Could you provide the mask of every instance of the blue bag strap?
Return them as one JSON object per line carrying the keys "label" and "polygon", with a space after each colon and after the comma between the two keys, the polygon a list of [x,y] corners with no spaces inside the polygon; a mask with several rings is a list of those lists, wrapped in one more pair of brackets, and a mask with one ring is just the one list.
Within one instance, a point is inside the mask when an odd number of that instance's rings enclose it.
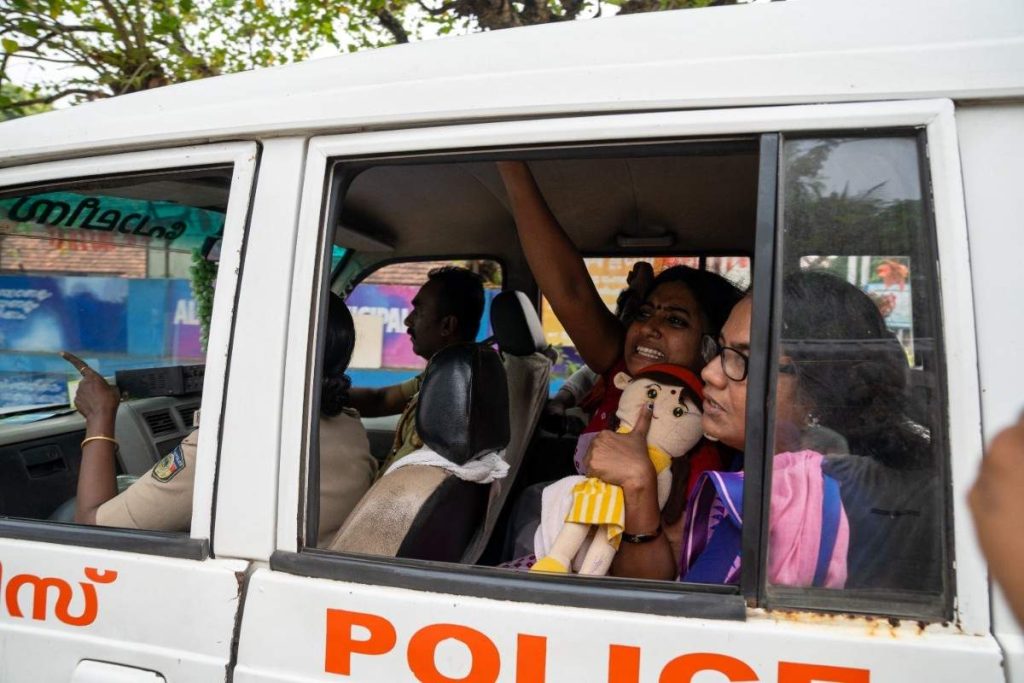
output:
{"label": "blue bag strap", "polygon": [[688,582],[722,584],[741,555],[742,529],[742,507],[743,477],[742,473],[707,472],[702,477],[702,485],[712,485],[718,498],[722,501],[725,511],[724,517],[715,528],[710,540],[682,579]]}
{"label": "blue bag strap", "polygon": [[837,480],[823,473],[822,523],[818,558],[813,583],[814,587],[822,587],[826,581],[828,569],[837,539],[841,514],[840,486]]}
{"label": "blue bag strap", "polygon": [[741,539],[741,529],[734,524],[731,516],[726,516],[716,527],[714,533],[707,545],[684,577],[683,581],[695,583],[723,584],[735,562],[740,557]]}
{"label": "blue bag strap", "polygon": [[742,529],[743,519],[743,499],[744,477],[743,472],[712,472],[713,478],[719,496],[737,525]]}

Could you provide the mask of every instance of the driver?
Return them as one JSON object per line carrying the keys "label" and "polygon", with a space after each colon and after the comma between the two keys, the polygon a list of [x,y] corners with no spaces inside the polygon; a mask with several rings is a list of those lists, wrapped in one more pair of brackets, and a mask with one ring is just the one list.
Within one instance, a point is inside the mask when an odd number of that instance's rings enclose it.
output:
{"label": "driver", "polygon": [[[483,281],[479,275],[462,267],[446,266],[430,270],[428,279],[412,300],[413,309],[404,321],[415,353],[428,361],[438,352],[454,344],[472,342],[476,339],[484,307]],[[350,404],[366,417],[393,415],[401,413],[392,449],[380,470],[383,474],[395,461],[424,446],[415,429],[417,397],[423,377],[422,373],[402,383],[380,388],[355,388],[351,390]]]}

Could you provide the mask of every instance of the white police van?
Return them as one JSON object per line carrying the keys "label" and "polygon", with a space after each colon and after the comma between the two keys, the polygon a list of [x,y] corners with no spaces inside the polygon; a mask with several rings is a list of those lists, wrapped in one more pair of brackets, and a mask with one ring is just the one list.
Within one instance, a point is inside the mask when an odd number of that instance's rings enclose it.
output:
{"label": "white police van", "polygon": [[[1024,380],[1018,242],[1024,196],[1024,5],[1016,0],[815,2],[797,0],[553,25],[397,47],[168,87],[4,123],[0,130],[0,681],[399,681],[668,683],[678,681],[1024,681],[1024,641],[997,590],[990,586],[964,500],[987,439],[1018,412]],[[721,258],[750,259],[755,306],[745,464],[750,492],[770,477],[771,373],[783,272],[820,266],[841,274],[875,298],[906,351],[918,423],[930,436],[932,456],[914,493],[928,499],[920,509],[872,511],[885,519],[909,518],[920,554],[909,558],[877,538],[875,564],[901,566],[901,577],[882,585],[851,581],[841,590],[773,586],[766,577],[767,500],[751,493],[747,504],[741,582],[735,586],[526,575],[500,568],[513,476],[482,510],[457,558],[412,551],[418,527],[390,555],[315,549],[317,376],[327,289],[353,296],[376,273],[412,262],[487,259],[500,271],[500,284],[541,302],[518,242],[495,160],[527,159],[554,212],[584,255],[604,258],[673,257],[707,268]],[[178,533],[79,526],[50,519],[75,490],[84,423],[68,406],[68,368],[54,352],[74,350],[107,376],[128,368],[206,364],[201,391],[127,400],[117,425],[123,473],[140,475],[182,438],[196,409],[203,409],[190,532]],[[537,427],[536,399],[519,406],[520,486],[530,483],[531,463],[561,452],[565,439]],[[394,422],[367,421],[376,455],[387,448]],[[220,250],[212,305],[208,259],[213,244]],[[204,348],[197,323],[213,305]]]}

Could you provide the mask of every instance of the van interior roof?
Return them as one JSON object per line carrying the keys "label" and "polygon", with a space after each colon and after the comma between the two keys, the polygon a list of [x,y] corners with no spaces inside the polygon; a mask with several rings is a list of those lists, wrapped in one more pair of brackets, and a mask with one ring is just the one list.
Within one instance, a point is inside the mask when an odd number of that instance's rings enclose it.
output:
{"label": "van interior roof", "polygon": [[[724,143],[674,145],[662,147],[596,149],[584,156],[567,152],[555,158],[550,150],[528,162],[551,209],[578,248],[584,253],[739,254],[753,251],[757,193],[758,156],[756,145],[747,140]],[[344,197],[335,243],[361,251],[381,251],[380,259],[495,255],[514,262],[522,258],[505,192],[494,162],[477,158],[447,161],[436,158],[424,160],[415,159],[354,162],[349,166],[351,181]],[[662,238],[659,244],[631,242],[635,238]]]}

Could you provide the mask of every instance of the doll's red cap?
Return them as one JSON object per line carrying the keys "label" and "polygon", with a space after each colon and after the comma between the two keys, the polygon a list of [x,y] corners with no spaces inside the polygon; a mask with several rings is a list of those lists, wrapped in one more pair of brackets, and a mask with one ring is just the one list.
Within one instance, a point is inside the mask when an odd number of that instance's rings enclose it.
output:
{"label": "doll's red cap", "polygon": [[636,378],[645,377],[657,380],[660,379],[664,381],[668,378],[674,379],[686,386],[698,396],[703,401],[703,384],[697,375],[687,368],[673,364],[656,364],[646,367],[636,374]]}

